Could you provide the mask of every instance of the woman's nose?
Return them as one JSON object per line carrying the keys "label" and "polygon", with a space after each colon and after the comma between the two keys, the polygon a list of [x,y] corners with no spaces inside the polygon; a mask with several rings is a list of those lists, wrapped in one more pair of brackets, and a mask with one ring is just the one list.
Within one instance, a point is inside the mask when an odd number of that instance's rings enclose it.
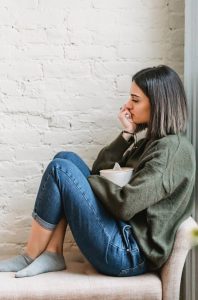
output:
{"label": "woman's nose", "polygon": [[132,101],[128,100],[125,105],[127,109],[131,109],[132,107]]}

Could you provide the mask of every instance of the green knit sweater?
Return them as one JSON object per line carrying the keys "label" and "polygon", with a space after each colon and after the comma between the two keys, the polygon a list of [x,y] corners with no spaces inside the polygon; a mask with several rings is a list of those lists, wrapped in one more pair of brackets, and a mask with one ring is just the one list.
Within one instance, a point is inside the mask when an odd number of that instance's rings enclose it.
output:
{"label": "green knit sweater", "polygon": [[[112,143],[102,149],[93,165],[92,174],[88,178],[90,184],[94,192],[97,197],[116,219],[127,221],[131,224],[135,237],[141,249],[147,258],[150,270],[158,270],[166,261],[171,251],[173,245],[176,232],[181,222],[187,218],[191,214],[193,203],[191,196],[195,179],[195,154],[192,146],[185,136],[181,135],[169,135],[160,139],[154,140],[142,139],[130,150],[126,151],[130,145],[120,134]],[[121,187],[98,175],[101,169],[113,168],[116,161],[122,166],[125,166],[134,168],[133,176],[129,183],[123,187]]]}

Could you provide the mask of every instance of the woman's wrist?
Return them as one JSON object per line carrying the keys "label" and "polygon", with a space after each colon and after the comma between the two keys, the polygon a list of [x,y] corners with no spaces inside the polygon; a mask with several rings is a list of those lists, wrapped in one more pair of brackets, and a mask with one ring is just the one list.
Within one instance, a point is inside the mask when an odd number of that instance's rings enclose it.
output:
{"label": "woman's wrist", "polygon": [[135,134],[127,130],[123,130],[122,132],[122,136],[126,141],[130,142],[132,139],[133,141],[134,135]]}
{"label": "woman's wrist", "polygon": [[122,130],[122,133],[126,133],[131,135],[135,135],[133,134],[135,133],[129,130],[124,130],[126,129]]}

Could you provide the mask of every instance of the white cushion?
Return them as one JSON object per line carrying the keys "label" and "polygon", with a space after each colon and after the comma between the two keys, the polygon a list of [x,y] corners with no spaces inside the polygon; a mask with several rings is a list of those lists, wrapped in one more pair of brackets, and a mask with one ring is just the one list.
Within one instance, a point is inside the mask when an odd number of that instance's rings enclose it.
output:
{"label": "white cushion", "polygon": [[0,273],[0,299],[6,300],[10,299],[31,300],[29,299],[64,300],[76,300],[83,299],[87,300],[100,299],[116,300],[118,299],[127,300],[131,299],[140,300],[157,300],[162,299],[162,288],[161,281],[157,274],[151,273],[133,277],[115,277],[107,276],[97,273],[96,271],[82,255],[78,249],[79,248],[73,248],[72,252],[66,255],[67,270],[59,272],[53,272],[27,278],[15,278],[13,273]]}

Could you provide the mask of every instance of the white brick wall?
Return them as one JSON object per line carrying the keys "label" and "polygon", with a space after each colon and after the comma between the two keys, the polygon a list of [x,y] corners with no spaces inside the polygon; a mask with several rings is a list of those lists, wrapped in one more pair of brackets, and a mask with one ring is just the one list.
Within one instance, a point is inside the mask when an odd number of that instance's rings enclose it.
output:
{"label": "white brick wall", "polygon": [[117,120],[117,114],[120,106],[127,98],[132,74],[141,68],[162,63],[168,64],[174,68],[183,76],[184,0],[66,0],[0,0],[0,7],[0,192],[0,255],[9,255],[17,253],[25,244],[31,220],[31,213],[41,176],[44,169],[55,153],[64,149],[75,151],[81,155],[90,166],[100,148],[119,132],[120,126]]}

